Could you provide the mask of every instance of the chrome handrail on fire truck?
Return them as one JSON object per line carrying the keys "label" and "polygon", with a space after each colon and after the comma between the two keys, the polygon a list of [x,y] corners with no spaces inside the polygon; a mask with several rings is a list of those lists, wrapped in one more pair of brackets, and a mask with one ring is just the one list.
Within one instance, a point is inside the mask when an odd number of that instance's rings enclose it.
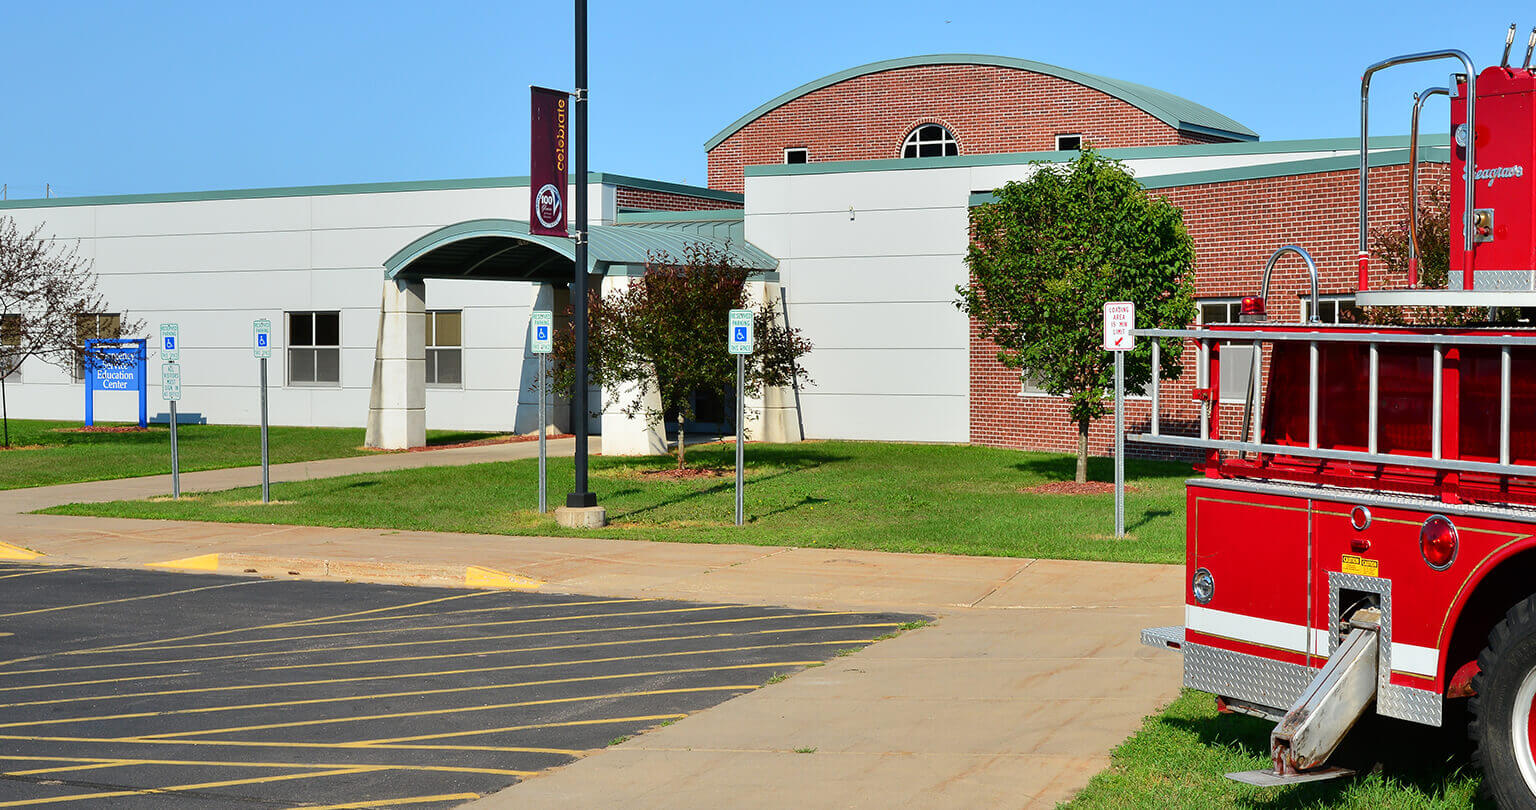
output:
{"label": "chrome handrail on fire truck", "polygon": [[1419,218],[1418,192],[1419,182],[1418,166],[1419,160],[1419,125],[1422,106],[1428,98],[1438,95],[1449,96],[1449,88],[1436,86],[1428,88],[1415,94],[1411,117],[1409,173],[1410,197],[1409,201],[1410,221],[1408,249],[1408,283],[1410,287],[1418,287],[1418,260]]}
{"label": "chrome handrail on fire truck", "polygon": [[[1368,205],[1369,201],[1368,184],[1369,153],[1368,142],[1368,120],[1370,79],[1375,72],[1392,66],[1443,59],[1460,60],[1466,69],[1466,96],[1471,99],[1476,99],[1476,70],[1469,56],[1461,50],[1449,49],[1396,56],[1375,63],[1364,71],[1361,81],[1361,133],[1360,137],[1358,290],[1368,290]],[[1464,249],[1471,252],[1474,245],[1474,207],[1476,131],[1475,125],[1476,105],[1468,103],[1466,117],[1466,165],[1471,168],[1465,172],[1464,185],[1465,203],[1463,213]]]}
{"label": "chrome handrail on fire truck", "polygon": [[[1127,437],[1134,441],[1180,447],[1407,466],[1440,471],[1484,473],[1505,476],[1536,476],[1536,465],[1510,463],[1511,386],[1511,347],[1536,347],[1536,335],[1428,335],[1374,331],[1355,333],[1309,331],[1176,329],[1134,329],[1135,337],[1194,339],[1198,344],[1197,388],[1209,389],[1211,350],[1212,343],[1250,343],[1254,348],[1256,372],[1259,368],[1258,356],[1263,342],[1305,342],[1309,344],[1308,435],[1307,446],[1210,438],[1211,401],[1201,401],[1200,437],[1174,436],[1162,434],[1159,386],[1151,385],[1151,419],[1148,432]],[[1501,367],[1499,406],[1498,463],[1443,458],[1441,437],[1443,368],[1445,348],[1463,346],[1499,346]],[[1425,345],[1432,353],[1431,453],[1428,457],[1378,451],[1379,345]],[[1369,345],[1368,414],[1368,451],[1338,450],[1318,447],[1319,345],[1323,343],[1352,343]],[[1261,422],[1262,374],[1254,373],[1252,382],[1253,412],[1248,418]],[[1152,380],[1160,379],[1161,347],[1157,340],[1151,341]]]}

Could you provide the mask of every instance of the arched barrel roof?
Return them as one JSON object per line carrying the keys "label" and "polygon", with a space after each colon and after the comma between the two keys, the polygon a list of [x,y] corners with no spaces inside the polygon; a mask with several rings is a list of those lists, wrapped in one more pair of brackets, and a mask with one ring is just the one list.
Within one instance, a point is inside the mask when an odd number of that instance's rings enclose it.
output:
{"label": "arched barrel roof", "polygon": [[976,54],[937,54],[881,61],[843,70],[799,86],[757,107],[722,130],[705,143],[706,151],[711,150],[735,133],[765,114],[791,101],[837,83],[870,74],[910,67],[945,65],[980,65],[1012,68],[1055,77],[1082,85],[1119,99],[1138,108],[1178,130],[1244,141],[1257,141],[1258,134],[1234,120],[1209,108],[1168,92],[1121,80],[1082,72],[1034,61],[1003,56]]}

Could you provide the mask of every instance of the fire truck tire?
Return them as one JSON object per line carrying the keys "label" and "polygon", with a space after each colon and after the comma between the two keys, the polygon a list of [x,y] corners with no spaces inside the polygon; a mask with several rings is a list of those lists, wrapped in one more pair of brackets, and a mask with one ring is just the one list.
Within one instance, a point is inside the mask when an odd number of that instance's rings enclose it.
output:
{"label": "fire truck tire", "polygon": [[1478,657],[1480,672],[1471,682],[1476,695],[1469,700],[1469,735],[1474,747],[1473,758],[1484,774],[1483,791],[1504,810],[1536,810],[1536,686],[1536,595],[1515,605],[1489,635],[1487,646]]}

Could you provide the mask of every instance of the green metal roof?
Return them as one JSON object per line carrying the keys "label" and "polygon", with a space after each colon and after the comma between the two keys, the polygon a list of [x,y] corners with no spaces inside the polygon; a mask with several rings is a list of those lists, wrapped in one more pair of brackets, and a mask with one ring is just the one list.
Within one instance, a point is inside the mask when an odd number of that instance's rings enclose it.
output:
{"label": "green metal roof", "polygon": [[[0,210],[84,206],[251,199],[448,190],[527,187],[530,181],[528,176],[319,185],[220,190],[26,199],[0,201]],[[609,173],[589,172],[589,183],[663,192],[741,204],[744,198],[738,193]]]}
{"label": "green metal roof", "polygon": [[[460,278],[541,281],[565,281],[571,277],[575,253],[572,239],[530,234],[527,222],[504,219],[478,219],[446,226],[418,238],[385,261],[385,278]],[[701,242],[729,251],[743,268],[758,271],[776,271],[778,260],[730,232],[731,220],[708,220],[699,221],[656,222],[638,225],[592,226],[588,259],[588,273],[627,272],[627,268],[643,266],[655,252],[680,257],[688,245]]]}
{"label": "green metal roof", "polygon": [[770,111],[804,95],[853,78],[880,72],[916,66],[959,65],[984,65],[1013,68],[1056,77],[1094,89],[1130,103],[1178,130],[1246,141],[1258,140],[1258,134],[1230,118],[1182,97],[1146,86],[1033,61],[1002,56],[975,54],[938,54],[887,60],[847,69],[804,84],[761,105],[726,127],[705,143],[706,151],[711,150],[740,129]]}

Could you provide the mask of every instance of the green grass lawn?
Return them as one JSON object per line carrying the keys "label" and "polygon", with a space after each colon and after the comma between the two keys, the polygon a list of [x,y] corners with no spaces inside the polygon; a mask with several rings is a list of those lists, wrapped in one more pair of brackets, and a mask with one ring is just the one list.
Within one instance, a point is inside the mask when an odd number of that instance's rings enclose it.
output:
{"label": "green grass lawn", "polygon": [[[0,489],[6,489],[170,473],[169,426],[151,426],[148,431],[123,433],[91,433],[69,432],[81,423],[14,419],[8,421],[12,450],[0,449]],[[184,472],[260,464],[259,426],[178,425],[179,468]],[[364,430],[353,428],[320,428],[272,426],[269,430],[269,452],[271,464],[361,455],[379,452],[363,449]],[[429,444],[443,444],[484,438],[495,434],[436,431],[429,433]]]}
{"label": "green grass lawn", "polygon": [[1353,731],[1333,760],[1366,774],[1358,777],[1286,788],[1256,788],[1226,779],[1224,773],[1268,767],[1268,738],[1273,725],[1255,717],[1217,714],[1212,695],[1188,690],[1161,714],[1147,718],[1141,730],[1113,751],[1111,767],[1094,777],[1086,788],[1063,807],[1073,810],[1096,808],[1343,808],[1366,810],[1385,808],[1418,808],[1442,810],[1492,807],[1476,797],[1480,780],[1471,767],[1465,741],[1465,725],[1458,711],[1449,712],[1443,730],[1375,718],[1370,726]]}
{"label": "green grass lawn", "polygon": [[[69,514],[539,535],[589,535],[669,541],[726,542],[961,554],[1182,563],[1185,463],[1130,462],[1127,479],[1139,489],[1127,498],[1127,539],[1113,539],[1111,495],[1045,495],[1020,491],[1035,484],[1072,479],[1073,457],[969,446],[828,441],[789,445],[753,444],[747,447],[746,527],[733,526],[733,445],[719,444],[689,448],[689,465],[721,469],[721,477],[679,480],[647,474],[675,466],[670,458],[592,458],[591,486],[608,512],[610,528],[582,533],[556,527],[552,517],[537,514],[536,462],[529,460],[451,468],[431,468],[272,485],[274,504],[262,506],[255,487],[201,495],[176,502],[162,500],[66,506],[49,511]],[[571,461],[557,458],[550,463],[550,505],[558,505],[571,488]],[[1113,477],[1109,460],[1094,459],[1090,477],[1103,481]]]}

